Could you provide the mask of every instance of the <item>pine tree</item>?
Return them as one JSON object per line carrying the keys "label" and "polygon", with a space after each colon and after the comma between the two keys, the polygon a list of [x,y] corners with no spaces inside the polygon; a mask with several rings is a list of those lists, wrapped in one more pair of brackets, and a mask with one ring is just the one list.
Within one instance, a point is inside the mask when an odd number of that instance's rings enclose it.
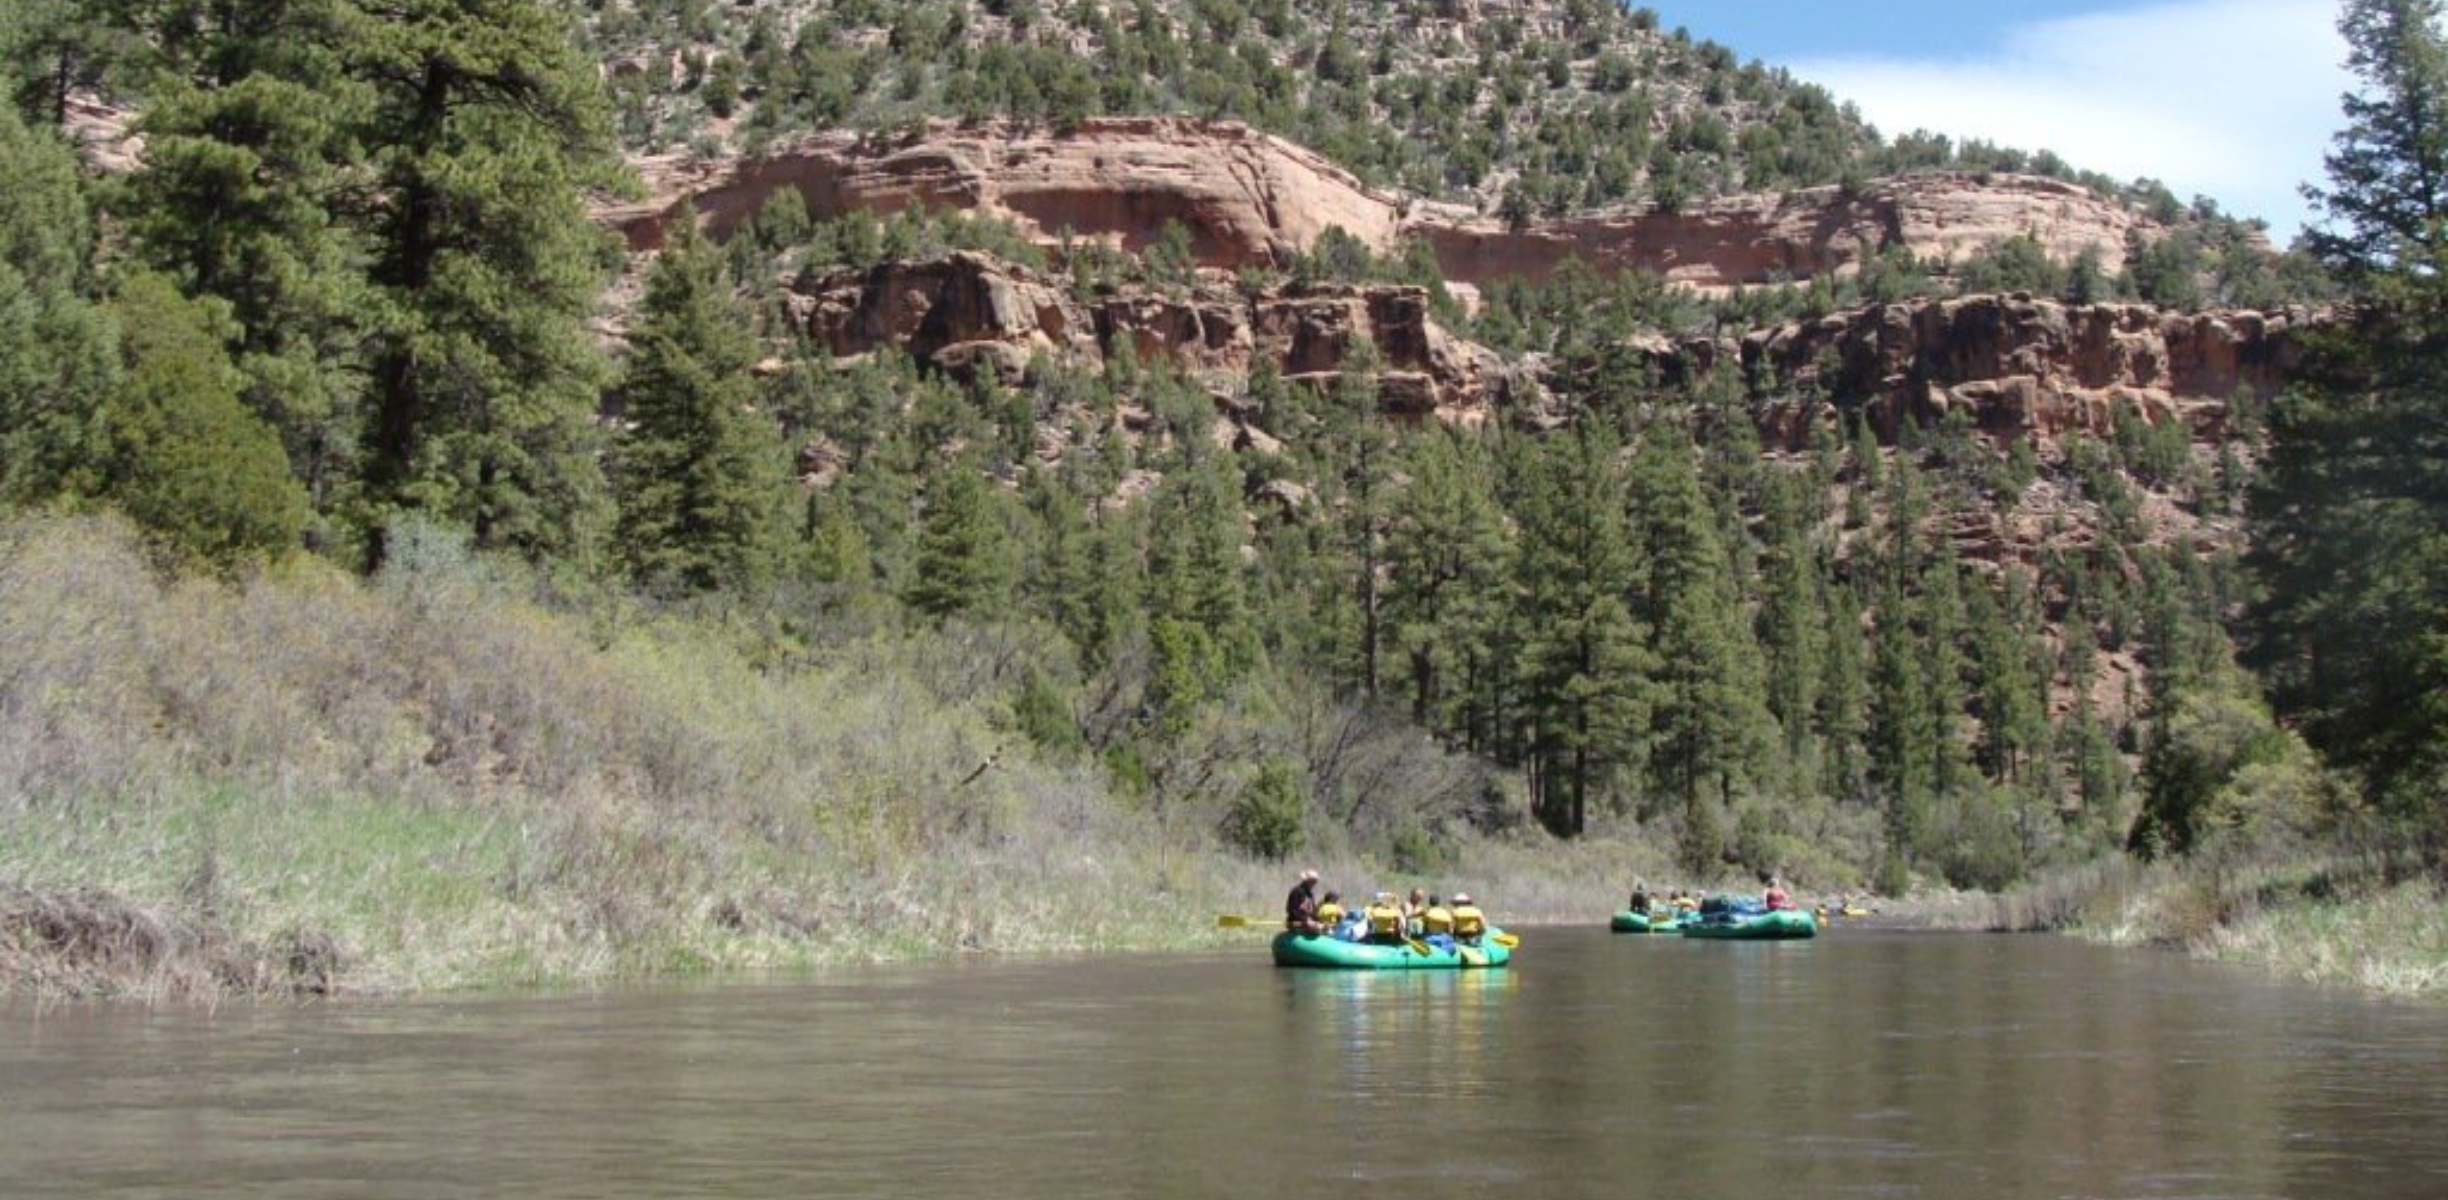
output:
{"label": "pine tree", "polygon": [[2308,245],[2352,286],[2381,300],[2402,286],[2432,291],[2448,261],[2448,33],[2443,32],[2443,0],[2345,0],[2338,26],[2349,47],[2348,67],[2365,85],[2341,97],[2346,124],[2326,159],[2328,187],[2306,186],[2305,193],[2328,219],[2343,223],[2343,229],[2325,223],[2307,231]]}
{"label": "pine tree", "polygon": [[2039,665],[2039,652],[2029,631],[2039,628],[2040,613],[2020,574],[2009,573],[2004,582],[2004,596],[1994,599],[1986,588],[1974,588],[1968,606],[1977,675],[1980,724],[1979,762],[1992,778],[2008,783],[2023,782],[2035,756],[2044,748],[2047,732],[2046,697]]}
{"label": "pine tree", "polygon": [[1624,486],[1613,437],[1590,422],[1567,437],[1554,438],[1531,459],[1515,516],[1521,525],[1519,573],[1525,595],[1514,615],[1523,661],[1521,686],[1534,812],[1552,833],[1575,837],[1586,829],[1589,802],[1607,779],[1642,753],[1642,730],[1649,724],[1646,633],[1625,604],[1640,575],[1625,516]]}
{"label": "pine tree", "polygon": [[102,414],[109,442],[100,464],[98,492],[183,553],[225,567],[278,556],[296,547],[306,509],[274,431],[245,408],[238,395],[242,377],[223,350],[229,319],[216,303],[186,299],[159,275],[140,274],[124,282],[114,303],[124,335],[125,374]]}
{"label": "pine tree", "polygon": [[1866,804],[1871,800],[1870,707],[1871,648],[1863,626],[1864,606],[1850,585],[1832,578],[1823,570],[1818,583],[1821,604],[1828,615],[1827,664],[1817,717],[1822,732],[1822,787],[1840,802]]}
{"label": "pine tree", "polygon": [[1951,796],[1968,790],[1977,778],[1970,755],[1966,724],[1971,709],[1967,679],[1971,664],[1966,654],[1967,627],[1961,571],[1952,555],[1942,552],[1926,556],[1921,574],[1922,595],[1917,609],[1922,628],[1925,699],[1931,786],[1936,795]]}
{"label": "pine tree", "polygon": [[607,373],[582,324],[601,284],[601,238],[580,207],[586,191],[618,181],[598,71],[581,55],[562,12],[537,0],[396,0],[383,20],[351,20],[343,56],[375,92],[358,136],[384,202],[371,208],[372,268],[381,322],[371,341],[372,406],[368,472],[373,501],[381,507],[421,509],[467,525],[480,545],[586,556],[601,535],[606,504],[589,421]]}
{"label": "pine tree", "polygon": [[95,222],[73,153],[51,130],[27,128],[13,112],[0,109],[0,177],[8,180],[5,203],[0,203],[0,501],[32,502],[91,488],[91,466],[103,451],[99,409],[119,381],[118,335],[112,316],[97,300]]}
{"label": "pine tree", "polygon": [[1465,436],[1433,428],[1411,441],[1404,459],[1410,479],[1387,537],[1388,587],[1385,606],[1407,668],[1413,721],[1449,732],[1456,730],[1450,694],[1469,654],[1481,647],[1505,600],[1511,549],[1484,452]]}
{"label": "pine tree", "polygon": [[693,215],[685,212],[670,225],[674,233],[648,278],[621,390],[628,426],[616,442],[613,474],[617,487],[619,549],[633,578],[694,592],[755,590],[774,578],[783,543],[784,463],[772,421],[753,410],[756,395],[751,373],[758,354],[743,307],[730,291],[720,251],[695,231]]}
{"label": "pine tree", "polygon": [[1151,499],[1147,524],[1147,596],[1145,608],[1154,662],[1149,696],[1162,732],[1173,734],[1183,731],[1198,708],[1219,695],[1256,665],[1258,647],[1251,626],[1240,557],[1243,523],[1239,494],[1230,475],[1217,463],[1169,479]]}
{"label": "pine tree", "polygon": [[[1633,612],[1652,630],[1655,692],[1651,711],[1650,785],[1679,799],[1688,832],[1722,828],[1736,789],[1753,781],[1768,748],[1770,717],[1765,706],[1763,673],[1749,620],[1733,586],[1733,573],[1696,471],[1693,446],[1679,431],[1661,425],[1650,430],[1635,460],[1629,502],[1644,571]],[[1687,843],[1686,860],[1696,868],[1714,860],[1718,846]]]}
{"label": "pine tree", "polygon": [[1003,516],[999,493],[976,470],[956,467],[940,470],[928,483],[925,509],[919,525],[914,568],[902,598],[912,609],[938,622],[957,615],[998,613],[1009,594],[1016,570],[1009,527]]}
{"label": "pine tree", "polygon": [[1785,764],[1799,773],[1796,792],[1810,791],[1807,766],[1819,722],[1818,711],[1826,689],[1832,633],[1821,595],[1822,568],[1811,526],[1818,507],[1809,476],[1788,474],[1776,476],[1765,489],[1767,540],[1763,603],[1758,620],[1759,638],[1767,669],[1765,700],[1780,729]]}
{"label": "pine tree", "polygon": [[2252,563],[2266,598],[2253,610],[2251,660],[2268,678],[2280,715],[2334,761],[2359,773],[2371,798],[2426,832],[2435,862],[2448,859],[2448,672],[2448,487],[2448,51],[2440,0],[2348,0],[2340,24],[2364,88],[2344,101],[2347,124],[2328,159],[2329,187],[2314,194],[2325,214],[2345,227],[2315,230],[2312,245],[2356,289],[2349,319],[2330,341],[2315,343],[2304,377],[2273,411],[2270,453],[2252,503]]}
{"label": "pine tree", "polygon": [[238,323],[231,353],[247,377],[246,402],[278,431],[295,474],[318,514],[332,517],[354,502],[359,436],[366,420],[362,344],[374,325],[366,272],[370,247],[359,216],[366,209],[353,138],[373,93],[345,72],[338,50],[347,9],[341,0],[265,0],[257,4],[162,10],[149,36],[164,50],[161,90],[144,111],[145,168],[128,179],[123,214],[144,259],[177,280],[185,293],[226,300]]}
{"label": "pine tree", "polygon": [[5,99],[27,125],[56,129],[65,123],[69,101],[77,90],[104,87],[120,69],[144,62],[150,50],[132,26],[129,0],[13,0],[0,10],[0,82],[8,89]]}

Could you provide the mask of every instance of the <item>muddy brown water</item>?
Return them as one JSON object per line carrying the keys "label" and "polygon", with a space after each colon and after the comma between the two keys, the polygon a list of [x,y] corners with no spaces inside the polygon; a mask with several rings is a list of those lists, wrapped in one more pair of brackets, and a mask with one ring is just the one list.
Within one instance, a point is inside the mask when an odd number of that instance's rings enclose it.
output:
{"label": "muddy brown water", "polygon": [[1805,1200],[1816,1197],[2448,1197],[2448,1011],[2272,983],[2246,972],[2057,939],[1838,930],[1813,942],[1739,945],[1532,928],[1515,969],[1464,974],[1366,975],[1272,970],[1257,937],[1242,954],[950,963],[860,970],[825,979],[546,996],[181,1010],[0,1007],[0,1197],[490,1198],[505,1197],[1736,1197]]}

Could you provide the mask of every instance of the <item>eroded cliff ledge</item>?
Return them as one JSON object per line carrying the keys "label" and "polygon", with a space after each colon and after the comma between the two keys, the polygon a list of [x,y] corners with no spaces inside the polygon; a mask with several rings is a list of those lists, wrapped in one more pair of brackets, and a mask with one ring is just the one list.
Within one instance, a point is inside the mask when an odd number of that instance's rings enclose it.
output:
{"label": "eroded cliff ledge", "polygon": [[[2154,424],[2179,420],[2198,443],[2225,440],[2231,400],[2274,396],[2300,359],[2302,329],[2320,316],[2308,311],[2177,313],[2131,304],[2072,305],[2018,294],[1873,305],[1725,338],[1646,336],[1635,344],[1659,384],[1690,384],[1719,369],[1735,371],[1774,446],[1805,449],[1814,430],[1858,409],[1889,440],[1907,416],[1929,425],[1960,409],[1986,435],[2051,443],[2068,434],[2112,436],[2120,411]],[[961,252],[804,281],[790,293],[794,319],[811,339],[841,358],[897,346],[922,363],[968,378],[983,371],[1018,385],[1038,355],[1096,368],[1124,342],[1141,361],[1167,361],[1212,378],[1219,397],[1233,396],[1261,363],[1295,383],[1329,386],[1362,340],[1372,345],[1387,415],[1470,425],[1496,420],[1534,426],[1559,418],[1544,402],[1555,374],[1577,366],[1538,358],[1515,364],[1443,326],[1423,288],[1392,285],[1245,288],[1212,271],[1195,288],[1165,289],[1136,285],[1084,296],[1064,277],[1037,272],[982,253]]]}
{"label": "eroded cliff ledge", "polygon": [[1105,118],[1064,130],[1016,122],[935,123],[898,135],[829,132],[779,144],[760,157],[732,160],[647,159],[638,163],[648,198],[600,212],[638,250],[659,246],[664,224],[688,205],[719,235],[741,222],[781,190],[795,189],[820,220],[857,210],[890,214],[914,203],[998,217],[1051,245],[1069,237],[1107,240],[1137,251],[1174,220],[1188,230],[1200,265],[1224,268],[1282,264],[1334,226],[1383,251],[1410,237],[1433,247],[1449,282],[1478,285],[1505,279],[1539,279],[1574,257],[1602,271],[1646,270],[1683,285],[1713,289],[1776,283],[1845,269],[1890,246],[1947,263],[2012,236],[2029,235],[2061,262],[2091,251],[2110,274],[2121,269],[2130,234],[2156,235],[2144,217],[2069,183],[2034,176],[1925,174],[1882,180],[1851,191],[1834,187],[1722,199],[1676,211],[1601,213],[1515,225],[1466,210],[1372,189],[1314,152],[1240,125],[1179,118]]}

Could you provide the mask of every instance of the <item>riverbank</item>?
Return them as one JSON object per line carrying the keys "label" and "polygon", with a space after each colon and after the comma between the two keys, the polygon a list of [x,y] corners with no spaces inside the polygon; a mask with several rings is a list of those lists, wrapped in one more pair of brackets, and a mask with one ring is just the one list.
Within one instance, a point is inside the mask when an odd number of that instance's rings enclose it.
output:
{"label": "riverbank", "polygon": [[[1060,954],[1259,946],[1262,932],[1217,927],[1219,913],[1271,920],[1297,866],[1312,865],[1349,897],[1379,888],[1468,889],[1504,925],[1602,925],[1635,879],[1707,888],[1632,826],[1558,843],[1529,827],[1452,837],[1400,871],[1325,829],[1285,864],[1233,854],[1216,835],[1216,804],[1165,806],[1115,791],[1100,763],[1028,747],[1011,698],[1038,653],[1025,630],[847,637],[778,661],[771,630],[738,631],[717,617],[534,600],[550,581],[508,579],[450,547],[407,543],[381,578],[361,581],[308,561],[244,585],[164,576],[120,528],[93,520],[27,519],[0,526],[0,994],[212,1000],[235,995],[355,995],[570,986],[676,975],[810,972],[867,961],[970,954]],[[1878,905],[1880,921],[1972,928],[2073,930],[2123,944],[2172,945],[2326,982],[2432,997],[2448,988],[2448,938],[2435,896],[2355,885],[2347,872],[2275,868],[2210,878],[2116,862],[2085,868],[2006,897],[1929,893]]]}
{"label": "riverbank", "polygon": [[2195,868],[2158,874],[2146,885],[2111,898],[2075,932],[2110,944],[2172,947],[2198,957],[2250,966],[2286,978],[2396,998],[2448,1004],[2448,898],[2433,879],[2399,879],[2364,863],[2323,860],[2275,864],[2224,872]]}
{"label": "riverbank", "polygon": [[[28,517],[0,526],[0,993],[209,1000],[232,995],[358,995],[574,985],[689,974],[812,971],[852,962],[977,953],[1078,953],[1254,944],[1251,933],[1217,928],[1219,913],[1273,915],[1295,868],[1231,854],[1206,809],[1158,806],[1117,790],[1086,755],[1036,751],[1018,728],[1012,697],[1043,651],[1027,630],[845,636],[810,651],[739,618],[575,601],[444,544],[406,542],[381,577],[359,580],[309,560],[241,585],[161,574],[123,527],[102,521]],[[1557,844],[1533,833],[1459,837],[1413,873],[1384,872],[1325,830],[1299,853],[1343,887],[1469,887],[1504,921],[1586,920],[1657,856],[1628,840]]]}
{"label": "riverbank", "polygon": [[2448,892],[2403,857],[2307,852],[2246,863],[2207,861],[2153,865],[2115,858],[2060,872],[2000,896],[1957,894],[1922,896],[1895,908],[1903,920],[1928,927],[2013,932],[2056,932],[2116,946],[2153,949],[2243,965],[2288,979],[2397,998],[2448,1004]]}
{"label": "riverbank", "polygon": [[[232,997],[352,996],[567,987],[677,976],[809,974],[867,963],[978,954],[1045,955],[1263,947],[1290,870],[1159,843],[1114,828],[1051,853],[1035,838],[992,846],[954,846],[869,871],[816,855],[795,859],[717,825],[674,828],[372,799],[299,798],[225,786],[175,790],[121,805],[90,801],[45,820],[0,820],[0,996],[214,1002]],[[1325,875],[1360,887],[1461,886],[1477,891],[1506,922],[1582,925],[1621,875],[1610,847],[1575,846],[1541,865],[1537,848],[1490,841],[1469,845],[1440,877],[1376,876],[1361,864],[1325,862]],[[1256,928],[1220,928],[1224,913],[1255,917]]]}

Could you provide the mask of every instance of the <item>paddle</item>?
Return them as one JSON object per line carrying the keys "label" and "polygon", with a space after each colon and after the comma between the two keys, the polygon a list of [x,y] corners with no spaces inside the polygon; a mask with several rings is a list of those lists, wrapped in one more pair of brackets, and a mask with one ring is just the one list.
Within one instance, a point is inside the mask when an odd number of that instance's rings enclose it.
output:
{"label": "paddle", "polygon": [[1516,935],[1509,933],[1498,933],[1490,936],[1490,940],[1509,949],[1517,947],[1520,943],[1520,938]]}
{"label": "paddle", "polygon": [[1279,921],[1249,917],[1236,914],[1223,914],[1217,918],[1217,928],[1276,927],[1281,925]]}

